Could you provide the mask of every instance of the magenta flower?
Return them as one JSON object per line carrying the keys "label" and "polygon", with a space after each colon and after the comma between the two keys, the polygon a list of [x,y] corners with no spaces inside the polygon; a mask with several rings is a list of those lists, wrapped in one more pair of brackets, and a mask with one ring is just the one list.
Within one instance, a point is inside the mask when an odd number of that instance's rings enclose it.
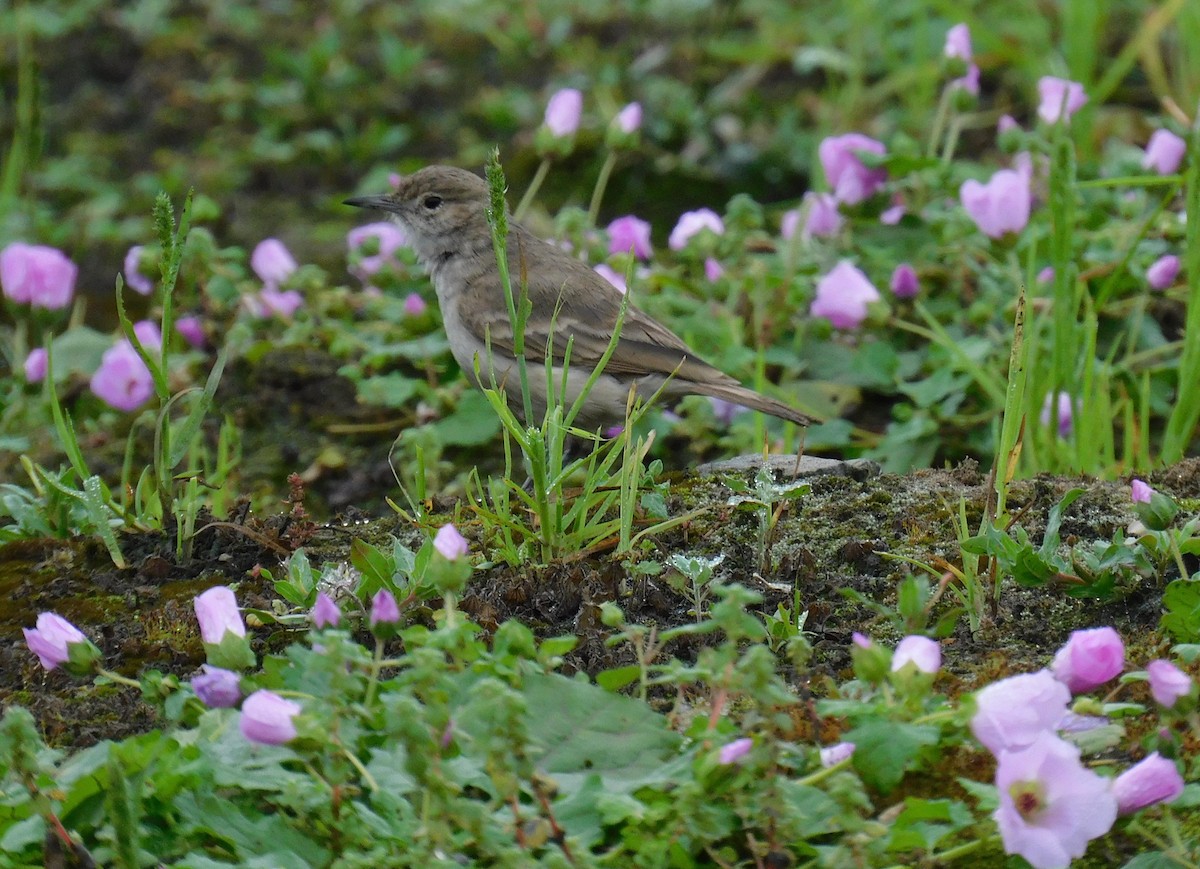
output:
{"label": "magenta flower", "polygon": [[311,613],[312,622],[316,628],[336,627],[341,619],[341,610],[333,599],[324,592],[319,592],[314,606]]}
{"label": "magenta flower", "polygon": [[639,130],[642,123],[643,111],[639,102],[630,102],[619,112],[614,121],[619,131],[626,135],[631,135]]}
{"label": "magenta flower", "polygon": [[1166,708],[1172,708],[1179,699],[1189,694],[1192,689],[1192,680],[1187,674],[1171,662],[1163,659],[1157,659],[1149,663],[1146,668],[1152,695],[1157,703]]}
{"label": "magenta flower", "polygon": [[721,278],[724,274],[725,270],[720,261],[713,257],[706,257],[704,264],[704,271],[706,279],[710,282],[715,282]]}
{"label": "magenta flower", "polygon": [[416,317],[424,314],[428,306],[423,297],[419,293],[413,292],[408,294],[404,300],[403,307],[406,315]]}
{"label": "magenta flower", "polygon": [[1164,290],[1173,284],[1180,270],[1180,261],[1177,255],[1165,255],[1154,262],[1147,270],[1147,281],[1151,289],[1158,290]]}
{"label": "magenta flower", "polygon": [[453,524],[446,524],[439,529],[434,538],[433,544],[435,549],[445,558],[452,561],[464,556],[468,553],[469,544]]}
{"label": "magenta flower", "polygon": [[140,294],[149,295],[153,290],[154,285],[152,279],[140,271],[141,254],[144,248],[140,245],[135,245],[130,248],[125,257],[123,267],[124,277],[126,285]]}
{"label": "magenta flower", "polygon": [[623,275],[606,264],[601,263],[594,267],[594,270],[604,278],[621,293],[625,293],[627,290],[626,282]]}
{"label": "magenta flower", "polygon": [[746,756],[753,749],[753,743],[752,739],[744,737],[733,741],[721,747],[719,751],[718,762],[723,765],[727,765],[738,761]]}
{"label": "magenta flower", "polygon": [[544,118],[544,124],[555,137],[562,138],[572,136],[578,129],[581,118],[583,99],[582,94],[578,89],[566,88],[558,91],[551,96],[546,108]]}
{"label": "magenta flower", "polygon": [[827,179],[838,201],[852,205],[860,202],[875,194],[887,181],[887,170],[883,168],[870,168],[864,164],[859,154],[864,153],[886,155],[886,147],[880,142],[858,133],[850,133],[841,136],[825,138],[819,145],[818,155]]}
{"label": "magenta flower", "polygon": [[1139,479],[1133,479],[1131,485],[1131,501],[1134,503],[1150,503],[1154,490],[1146,483]]}
{"label": "magenta flower", "polygon": [[369,622],[372,628],[380,624],[389,625],[396,624],[401,620],[397,602],[391,592],[386,589],[380,589],[372,599],[372,607],[369,618]]}
{"label": "magenta flower", "polygon": [[863,273],[849,261],[844,260],[817,281],[815,297],[810,307],[810,316],[827,318],[836,329],[854,329],[867,317],[869,303],[880,300],[880,294]]}
{"label": "magenta flower", "polygon": [[702,208],[694,211],[685,212],[681,217],[669,236],[668,245],[673,250],[680,250],[687,246],[688,241],[694,236],[707,229],[717,235],[724,234],[725,228],[722,220],[713,210],[706,208]]}
{"label": "magenta flower", "polygon": [[347,243],[350,253],[359,257],[357,263],[351,266],[351,273],[364,282],[383,268],[388,262],[394,260],[395,252],[407,244],[407,238],[403,230],[393,222],[383,221],[356,227],[347,233]]}
{"label": "magenta flower", "polygon": [[4,295],[14,302],[49,309],[60,309],[67,306],[72,300],[78,268],[62,251],[52,247],[13,242],[0,251],[0,286]]}
{"label": "magenta flower", "polygon": [[989,237],[998,239],[1009,233],[1018,233],[1023,230],[1029,221],[1032,199],[1029,176],[1024,173],[1013,170],[1000,170],[993,175],[985,185],[971,178],[960,187],[960,200],[964,208],[980,230]]}
{"label": "magenta flower", "polygon": [[891,670],[897,672],[910,663],[918,670],[927,674],[933,674],[937,672],[941,663],[941,654],[940,645],[935,641],[927,637],[918,635],[909,635],[902,639],[896,648],[892,659]]}
{"label": "magenta flower", "polygon": [[143,405],[154,393],[153,379],[148,367],[128,340],[122,340],[104,352],[99,366],[90,379],[91,391],[112,407],[126,412],[135,410]]}
{"label": "magenta flower", "polygon": [[206,345],[206,336],[201,318],[194,315],[187,315],[179,318],[175,324],[176,330],[192,348],[201,349]]}
{"label": "magenta flower", "polygon": [[1153,169],[1157,174],[1168,175],[1177,172],[1187,151],[1187,144],[1185,140],[1167,129],[1158,129],[1151,136],[1146,148],[1142,163],[1142,168]]}
{"label": "magenta flower", "polygon": [[976,712],[971,721],[971,729],[977,739],[994,754],[1022,748],[1031,744],[1044,732],[1052,732],[1065,715],[1071,692],[1046,669],[1037,672],[1009,677],[986,686],[975,694]]}
{"label": "magenta flower", "polygon": [[1092,629],[1073,631],[1065,645],[1057,652],[1051,667],[1055,677],[1069,688],[1072,693],[1079,693],[1091,690],[1116,677],[1125,668],[1124,645],[1118,633],[1111,626]]}
{"label": "magenta flower", "polygon": [[608,250],[610,254],[627,253],[632,252],[638,259],[647,259],[652,255],[651,236],[651,224],[633,215],[627,215],[613,220],[607,227],[609,242]]}
{"label": "magenta flower", "polygon": [[1182,794],[1184,782],[1176,763],[1154,752],[1113,780],[1111,787],[1112,793],[1116,800],[1119,815],[1127,815],[1155,804],[1172,802]]}
{"label": "magenta flower", "polygon": [[1069,120],[1088,100],[1081,83],[1051,76],[1045,76],[1038,80],[1039,105],[1037,110],[1040,118],[1047,123],[1052,124],[1062,120]]}
{"label": "magenta flower", "polygon": [[239,723],[239,727],[244,737],[251,742],[268,745],[283,745],[296,737],[297,733],[294,720],[302,711],[300,704],[286,699],[275,693],[267,690],[258,690],[249,696],[242,705]]}
{"label": "magenta flower", "polygon": [[854,743],[848,742],[840,742],[833,745],[821,748],[819,751],[819,757],[822,767],[827,768],[834,766],[852,756],[856,747]]}
{"label": "magenta flower", "polygon": [[900,263],[893,271],[890,281],[890,288],[894,295],[900,298],[910,298],[916,296],[919,291],[919,283],[917,274],[910,263]]}
{"label": "magenta flower", "polygon": [[236,637],[245,637],[246,632],[233,591],[226,586],[214,586],[194,598],[194,606],[200,629],[202,641],[207,644],[219,645],[227,634],[232,634]]}
{"label": "magenta flower", "polygon": [[191,681],[192,687],[198,698],[209,708],[232,708],[241,699],[240,676],[232,671],[207,664],[201,665],[202,673],[193,677]]}
{"label": "magenta flower", "polygon": [[34,348],[27,356],[23,364],[24,375],[28,383],[34,383],[42,381],[45,377],[48,369],[48,351],[44,348]]}
{"label": "magenta flower", "polygon": [[1031,743],[1022,749],[1000,752],[995,782],[999,793],[999,806],[993,815],[999,829],[1006,853],[1022,855],[1035,869],[1059,869],[1085,853],[1089,841],[1108,832],[1116,819],[1117,803],[1105,778],[1087,769],[1080,763],[1080,750],[1049,732],[1043,732]]}
{"label": "magenta flower", "polygon": [[253,270],[268,288],[275,288],[297,270],[297,263],[281,240],[269,238],[260,242],[255,248],[251,256],[250,262]]}
{"label": "magenta flower", "polygon": [[970,63],[973,58],[971,38],[968,25],[964,23],[958,23],[947,31],[943,55],[948,58],[959,59],[966,63]]}
{"label": "magenta flower", "polygon": [[55,613],[43,612],[38,615],[34,629],[22,628],[27,646],[39,659],[41,664],[48,672],[68,662],[70,657],[70,645],[89,642],[84,634],[70,622]]}
{"label": "magenta flower", "polygon": [[[1071,396],[1066,392],[1060,391],[1057,396],[1058,426],[1058,433],[1061,438],[1068,438],[1073,430],[1073,402]],[[1048,394],[1045,399],[1039,417],[1041,424],[1048,427],[1051,423],[1052,397]]]}

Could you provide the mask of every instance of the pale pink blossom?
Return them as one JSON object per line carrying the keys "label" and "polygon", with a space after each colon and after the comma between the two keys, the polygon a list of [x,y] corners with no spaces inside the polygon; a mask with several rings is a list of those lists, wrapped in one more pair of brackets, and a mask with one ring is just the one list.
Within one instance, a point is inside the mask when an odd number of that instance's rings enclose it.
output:
{"label": "pale pink blossom", "polygon": [[973,58],[972,45],[969,27],[964,23],[960,23],[953,26],[947,31],[943,54],[948,58],[959,59],[967,63],[971,62]]}
{"label": "pale pink blossom", "polygon": [[1193,683],[1188,675],[1170,661],[1158,659],[1149,663],[1146,668],[1152,695],[1157,703],[1167,708],[1172,708],[1179,699],[1191,693]]}
{"label": "pale pink blossom", "polygon": [[100,364],[90,379],[91,391],[112,407],[124,411],[132,411],[142,406],[154,393],[154,383],[150,370],[129,341],[123,339],[104,352]]}
{"label": "pale pink blossom", "polygon": [[753,746],[753,740],[745,737],[733,741],[721,747],[718,756],[718,762],[723,765],[727,765],[738,761],[747,755],[751,750]]}
{"label": "pale pink blossom", "polygon": [[961,90],[973,96],[978,96],[980,91],[980,69],[977,65],[972,63],[968,67],[965,75],[949,82],[948,87],[952,90]]}
{"label": "pale pink blossom", "polygon": [[283,242],[274,238],[269,238],[262,241],[255,247],[250,259],[251,267],[267,287],[275,288],[289,277],[297,268],[297,263]]}
{"label": "pale pink blossom", "polygon": [[1158,752],[1154,752],[1132,767],[1116,777],[1111,786],[1112,793],[1116,800],[1119,815],[1128,815],[1152,805],[1173,802],[1182,794],[1185,784],[1175,762],[1161,756]]}
{"label": "pale pink blossom", "polygon": [[34,348],[27,356],[23,365],[23,370],[26,381],[32,383],[40,382],[45,378],[48,368],[48,351],[44,348]]}
{"label": "pale pink blossom", "polygon": [[1003,114],[1000,118],[997,124],[997,131],[998,135],[1003,135],[1012,131],[1020,131],[1021,128],[1018,122],[1009,114]]}
{"label": "pale pink blossom", "polygon": [[[1073,401],[1068,392],[1060,391],[1057,395],[1057,424],[1059,436],[1064,439],[1070,437],[1073,430]],[[1051,416],[1054,399],[1048,394],[1043,403],[1039,418],[1041,424],[1048,427],[1051,423]]]}
{"label": "pale pink blossom", "polygon": [[1054,675],[1074,693],[1089,691],[1113,679],[1123,671],[1125,662],[1123,642],[1114,628],[1106,627],[1073,631],[1065,645],[1057,652],[1051,667]]}
{"label": "pale pink blossom", "polygon": [[406,315],[414,317],[424,314],[427,309],[428,305],[422,296],[416,292],[411,292],[405,298],[403,305]]}
{"label": "pale pink blossom", "polygon": [[1175,255],[1165,255],[1156,260],[1147,270],[1147,282],[1151,289],[1158,290],[1164,290],[1172,285],[1179,273],[1181,265],[1179,257]]}
{"label": "pale pink blossom", "polygon": [[378,272],[386,265],[394,260],[396,252],[407,244],[407,236],[399,226],[390,221],[381,221],[357,227],[349,231],[346,238],[349,252],[360,256],[356,264],[351,266],[351,272],[357,277],[365,281]]}
{"label": "pale pink blossom", "polygon": [[1187,144],[1185,140],[1171,131],[1164,129],[1158,129],[1151,136],[1146,148],[1142,163],[1142,168],[1151,169],[1161,175],[1169,175],[1177,172],[1187,151]]}
{"label": "pale pink blossom", "polygon": [[336,627],[341,619],[341,611],[336,602],[325,592],[319,592],[314,606],[311,613],[312,622],[316,628]]}
{"label": "pale pink blossom", "polygon": [[13,242],[0,251],[0,287],[7,298],[16,303],[51,309],[65,308],[72,300],[78,271],[77,266],[61,251],[52,247]]}
{"label": "pale pink blossom", "polygon": [[800,230],[801,238],[806,241],[813,237],[825,237],[836,235],[842,227],[844,220],[838,209],[838,201],[833,194],[810,192],[804,195],[800,209],[789,210],[783,216],[781,224],[781,235],[786,239],[792,239],[803,215],[804,219],[803,226]]}
{"label": "pale pink blossom", "polygon": [[840,742],[830,746],[824,747],[819,750],[819,757],[822,767],[828,768],[838,764],[852,756],[856,747],[854,743],[848,742]]}
{"label": "pale pink blossom", "polygon": [[128,251],[124,260],[123,268],[125,283],[132,289],[142,295],[148,295],[153,291],[154,285],[152,279],[140,271],[141,257],[144,248],[140,245],[134,245]]}
{"label": "pale pink blossom", "polygon": [[573,135],[579,127],[582,112],[583,96],[579,90],[571,88],[564,88],[552,95],[545,110],[544,121],[545,125],[555,137],[564,138]]}
{"label": "pale pink blossom", "polygon": [[710,282],[715,282],[723,276],[725,271],[721,263],[715,257],[707,257],[704,264],[704,268],[706,279]]}
{"label": "pale pink blossom", "polygon": [[1030,674],[1022,674],[997,681],[986,686],[975,694],[976,711],[970,723],[971,729],[978,740],[994,754],[1028,746],[1043,732],[1052,732],[1065,715],[1071,692],[1046,669]]}
{"label": "pale pink blossom", "polygon": [[176,330],[192,348],[202,349],[206,343],[206,337],[202,320],[198,315],[184,315],[177,320],[175,326]]}
{"label": "pale pink blossom", "polygon": [[302,711],[301,705],[263,688],[251,694],[242,705],[239,720],[239,728],[244,737],[251,742],[268,745],[282,745],[295,738],[297,732],[294,720]]}
{"label": "pale pink blossom", "polygon": [[858,327],[867,316],[869,303],[879,301],[881,297],[878,291],[862,272],[848,260],[844,260],[817,281],[815,297],[810,307],[810,316],[827,318],[836,329],[852,329]]}
{"label": "pale pink blossom", "polygon": [[227,633],[238,637],[245,637],[246,632],[233,591],[225,586],[214,586],[194,598],[194,606],[203,642],[212,645],[219,645]]}
{"label": "pale pink blossom", "polygon": [[668,245],[673,250],[680,250],[686,247],[691,238],[701,232],[707,230],[717,235],[724,234],[725,228],[722,220],[713,210],[706,208],[702,208],[697,210],[685,212],[681,217],[669,236]]}
{"label": "pale pink blossom", "polygon": [[1133,479],[1131,483],[1131,501],[1134,503],[1150,503],[1154,490],[1145,482],[1139,479]]}
{"label": "pale pink blossom", "polygon": [[992,238],[1000,238],[1009,233],[1020,233],[1029,221],[1032,199],[1029,177],[1018,170],[999,170],[984,184],[971,178],[960,187],[960,200],[965,210],[983,233]]}
{"label": "pale pink blossom", "polygon": [[372,604],[369,616],[369,623],[372,628],[380,624],[391,625],[399,622],[400,614],[397,601],[392,593],[387,588],[382,588],[372,597]]}
{"label": "pale pink blossom", "polygon": [[434,548],[445,558],[452,561],[465,556],[469,550],[468,542],[453,524],[447,524],[440,527],[434,538]]}
{"label": "pale pink blossom", "polygon": [[898,224],[907,212],[907,206],[902,202],[897,202],[880,213],[879,219],[882,224],[891,226]]}
{"label": "pale pink blossom", "polygon": [[1069,120],[1088,100],[1081,83],[1051,76],[1045,76],[1038,80],[1039,105],[1037,110],[1040,118],[1047,123],[1052,124],[1064,119]]}
{"label": "pale pink blossom", "polygon": [[607,227],[609,242],[608,250],[610,254],[631,253],[639,259],[647,259],[652,255],[651,234],[651,224],[633,215],[626,215],[613,220]]}
{"label": "pale pink blossom", "polygon": [[43,666],[48,672],[69,661],[70,647],[74,644],[88,642],[86,636],[70,622],[55,613],[42,612],[37,617],[35,629],[22,628],[27,647],[38,657]]}
{"label": "pale pink blossom", "polygon": [[618,272],[606,264],[602,263],[594,266],[594,271],[605,279],[610,284],[623,294],[627,291],[627,287],[624,275]]}
{"label": "pale pink blossom", "polygon": [[848,204],[856,204],[872,196],[887,182],[887,169],[868,167],[859,156],[862,152],[881,156],[886,154],[886,147],[880,142],[858,133],[849,133],[841,136],[825,138],[819,145],[818,156],[827,179],[838,201]]}
{"label": "pale pink blossom", "polygon": [[642,106],[637,102],[631,102],[624,107],[615,118],[615,123],[620,132],[626,135],[631,135],[641,128],[643,113]]}
{"label": "pale pink blossom", "polygon": [[922,635],[910,635],[903,638],[897,646],[892,659],[891,670],[895,673],[910,663],[918,670],[927,674],[933,674],[937,672],[941,663],[941,651],[940,646],[936,641]]}

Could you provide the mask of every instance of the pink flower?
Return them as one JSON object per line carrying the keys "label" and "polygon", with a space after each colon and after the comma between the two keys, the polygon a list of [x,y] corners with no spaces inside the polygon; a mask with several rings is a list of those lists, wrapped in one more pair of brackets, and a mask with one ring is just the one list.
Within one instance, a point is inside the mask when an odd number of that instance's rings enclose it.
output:
{"label": "pink flower", "polygon": [[1018,122],[1010,115],[1004,113],[1000,118],[997,124],[997,131],[998,135],[1003,135],[1012,131],[1020,131],[1021,128]]}
{"label": "pink flower", "polygon": [[149,295],[153,290],[154,285],[152,279],[141,272],[140,267],[141,255],[144,248],[140,245],[135,245],[130,248],[124,260],[123,269],[125,282],[130,288],[143,295]]}
{"label": "pink flower", "polygon": [[52,247],[13,242],[0,251],[0,285],[4,293],[12,302],[50,309],[60,309],[67,306],[72,300],[78,269],[62,251]]}
{"label": "pink flower", "polygon": [[297,734],[294,720],[302,711],[300,704],[286,699],[270,690],[258,690],[249,696],[242,705],[239,723],[239,727],[244,737],[251,742],[268,745],[282,745],[294,739]]}
{"label": "pink flower", "polygon": [[836,329],[854,329],[867,317],[869,303],[878,301],[881,297],[878,291],[860,270],[847,260],[843,260],[827,274],[817,281],[816,295],[810,307],[810,316],[825,317]]}
{"label": "pink flower", "polygon": [[48,672],[69,661],[71,644],[88,642],[86,636],[71,623],[55,613],[43,612],[38,615],[34,629],[22,628],[28,648],[37,655],[41,664]]}
{"label": "pink flower", "polygon": [[298,309],[303,306],[303,298],[297,290],[280,291],[273,289],[271,285],[266,285],[256,297],[247,297],[253,313],[262,318],[272,315],[285,319],[291,318]]}
{"label": "pink flower", "polygon": [[680,250],[687,246],[688,241],[694,236],[707,229],[717,235],[723,234],[725,229],[722,219],[713,211],[707,208],[702,208],[694,211],[685,212],[680,218],[677,224],[670,234],[668,243],[671,250]]}
{"label": "pink flower", "polygon": [[1154,490],[1146,483],[1138,478],[1131,481],[1131,501],[1134,503],[1150,503]]}
{"label": "pink flower", "polygon": [[640,129],[642,122],[643,111],[639,102],[631,102],[624,107],[615,118],[615,123],[619,131],[626,135],[631,135]]}
{"label": "pink flower", "polygon": [[[1073,430],[1073,402],[1071,396],[1066,392],[1060,391],[1057,396],[1058,426],[1058,433],[1061,438],[1068,438]],[[1040,413],[1039,420],[1043,426],[1049,426],[1051,421],[1052,397],[1048,394],[1045,399]]]}
{"label": "pink flower", "polygon": [[713,257],[706,257],[704,265],[704,270],[706,278],[709,282],[716,282],[724,275],[725,271],[719,260]]}
{"label": "pink flower", "polygon": [[151,355],[159,353],[162,346],[162,337],[160,329],[157,323],[147,320],[143,320],[134,324],[133,329],[135,335],[146,351]]}
{"label": "pink flower", "polygon": [[978,66],[972,63],[968,66],[966,74],[949,82],[948,87],[952,90],[961,90],[973,96],[978,96],[980,91],[980,70]]}
{"label": "pink flower", "polygon": [[369,618],[369,622],[372,628],[380,624],[388,625],[398,623],[400,619],[400,615],[397,602],[391,592],[386,589],[380,589],[372,599],[372,607]]}
{"label": "pink flower", "polygon": [[194,315],[186,315],[178,319],[175,324],[176,330],[192,348],[202,349],[206,343],[206,336],[201,318]]}
{"label": "pink flower", "polygon": [[1143,168],[1152,169],[1159,174],[1164,175],[1174,174],[1178,170],[1187,150],[1187,144],[1185,140],[1167,129],[1158,129],[1151,136],[1146,148],[1144,157],[1141,164]]}
{"label": "pink flower", "polygon": [[1035,869],[1055,869],[1068,866],[1071,860],[1084,854],[1089,841],[1104,834],[1112,827],[1117,815],[1117,801],[1109,790],[1108,780],[1081,765],[1079,749],[1048,732],[1042,732],[1031,744],[1019,750],[1001,752],[995,781],[999,797],[999,806],[993,815],[999,829],[1006,853],[1022,855]]}
{"label": "pink flower", "polygon": [[435,549],[445,558],[452,561],[465,556],[469,549],[469,544],[453,524],[446,524],[439,529],[434,538],[433,544]]}
{"label": "pink flower", "polygon": [[1158,290],[1163,290],[1171,286],[1175,280],[1180,270],[1180,261],[1177,255],[1165,255],[1154,262],[1147,270],[1147,281],[1151,289]]}
{"label": "pink flower", "polygon": [[319,592],[311,614],[313,625],[319,629],[329,627],[336,627],[341,619],[341,612],[336,602],[325,592]]}
{"label": "pink flower", "polygon": [[361,255],[356,265],[351,266],[351,272],[357,277],[364,281],[375,274],[394,258],[395,252],[407,244],[407,238],[403,230],[393,222],[383,221],[356,227],[347,234],[347,242],[350,253]]}
{"label": "pink flower", "polygon": [[1037,672],[1009,677],[986,686],[975,694],[976,712],[971,721],[971,729],[977,739],[994,754],[1022,748],[1034,742],[1041,733],[1052,732],[1063,718],[1070,700],[1070,691],[1046,669]]}
{"label": "pink flower", "polygon": [[1036,281],[1040,284],[1046,284],[1052,282],[1055,277],[1055,269],[1051,266],[1046,266],[1040,270],[1036,276]]}
{"label": "pink flower", "polygon": [[891,670],[897,672],[910,663],[918,670],[927,674],[933,674],[937,672],[941,663],[941,652],[939,644],[930,638],[918,635],[909,635],[902,639],[897,646],[892,659]]}
{"label": "pink flower", "polygon": [[785,239],[791,239],[795,233],[801,214],[805,216],[801,237],[805,241],[813,237],[825,237],[836,235],[840,230],[844,221],[838,209],[838,200],[830,193],[818,193],[810,191],[804,195],[800,208],[784,214],[780,232]]}
{"label": "pink flower", "polygon": [[253,270],[268,288],[275,288],[289,277],[297,268],[296,262],[282,241],[274,238],[269,238],[260,242],[253,251],[250,261]]}
{"label": "pink flower", "polygon": [[953,26],[947,31],[944,49],[944,57],[959,59],[967,63],[971,62],[973,58],[971,38],[968,26],[964,23],[960,23]]}
{"label": "pink flower", "polygon": [[621,293],[625,293],[627,289],[626,283],[623,275],[619,273],[606,264],[601,263],[594,267],[594,270],[604,278]]}
{"label": "pink flower", "polygon": [[558,90],[552,95],[545,110],[544,121],[545,125],[555,137],[564,138],[573,135],[578,129],[581,118],[583,98],[580,90],[569,88]]}
{"label": "pink flower", "polygon": [[104,352],[99,366],[90,379],[91,391],[112,407],[124,411],[133,411],[140,407],[154,394],[153,376],[142,359],[128,340],[122,340]]}
{"label": "pink flower", "polygon": [[200,629],[202,641],[210,645],[219,645],[228,633],[238,637],[245,637],[246,632],[233,591],[224,586],[214,586],[194,598],[194,606]]}
{"label": "pink flower", "polygon": [[24,362],[23,369],[26,380],[31,383],[41,382],[45,378],[48,368],[48,351],[44,348],[35,348],[29,353]]}
{"label": "pink flower", "polygon": [[819,751],[819,756],[822,767],[828,768],[838,764],[852,756],[856,747],[854,743],[846,742],[840,742],[833,745],[821,748]]}
{"label": "pink flower", "polygon": [[1119,815],[1127,815],[1155,804],[1172,802],[1182,794],[1184,782],[1176,763],[1154,752],[1114,779],[1111,786],[1112,794],[1116,799]]}
{"label": "pink flower", "polygon": [[899,223],[906,213],[907,209],[906,205],[902,202],[898,202],[881,212],[879,219],[882,224],[891,226]]}
{"label": "pink flower", "polygon": [[1179,699],[1189,694],[1192,689],[1192,680],[1186,673],[1169,661],[1160,658],[1149,663],[1146,668],[1152,695],[1157,703],[1167,708],[1172,708]]}
{"label": "pink flower", "polygon": [[1069,688],[1073,694],[1091,690],[1116,677],[1124,668],[1124,646],[1119,634],[1111,627],[1072,631],[1067,643],[1057,652],[1051,667],[1055,677]]}
{"label": "pink flower", "polygon": [[1039,105],[1037,110],[1040,118],[1047,123],[1052,124],[1062,120],[1069,120],[1088,100],[1081,83],[1051,76],[1045,76],[1038,80]]}
{"label": "pink flower", "polygon": [[740,738],[729,743],[721,747],[719,751],[718,760],[720,764],[727,765],[735,762],[746,756],[751,750],[753,746],[753,741],[749,738]]}
{"label": "pink flower", "polygon": [[412,292],[404,299],[403,308],[407,316],[415,317],[424,314],[428,306],[423,297],[419,293]]}
{"label": "pink flower", "polygon": [[856,204],[875,194],[887,181],[887,170],[883,168],[871,168],[865,165],[859,155],[864,152],[883,156],[886,152],[885,146],[880,142],[858,133],[851,133],[840,136],[826,138],[819,144],[818,155],[827,179],[838,201],[848,204]]}
{"label": "pink flower", "polygon": [[227,669],[201,664],[202,673],[193,677],[191,681],[192,687],[199,699],[209,708],[229,708],[235,706],[241,698],[240,675]]}
{"label": "pink flower", "polygon": [[974,179],[965,181],[960,189],[960,199],[963,206],[980,230],[992,238],[1000,238],[1009,233],[1018,233],[1025,228],[1029,219],[1032,199],[1029,176],[1014,170],[999,170],[985,185]]}
{"label": "pink flower", "polygon": [[632,252],[638,259],[647,259],[652,255],[651,236],[651,224],[633,215],[627,215],[614,220],[608,225],[609,245],[608,250],[610,254],[628,253]]}
{"label": "pink flower", "polygon": [[893,271],[890,282],[890,288],[894,295],[900,298],[910,298],[916,296],[919,291],[919,283],[917,274],[910,263],[900,263]]}
{"label": "pink flower", "polygon": [[746,408],[728,401],[710,396],[709,401],[711,406],[716,420],[725,426],[729,426],[735,417],[743,413],[748,412]]}
{"label": "pink flower", "polygon": [[859,632],[852,632],[852,643],[862,649],[869,649],[873,647],[874,643],[870,638]]}

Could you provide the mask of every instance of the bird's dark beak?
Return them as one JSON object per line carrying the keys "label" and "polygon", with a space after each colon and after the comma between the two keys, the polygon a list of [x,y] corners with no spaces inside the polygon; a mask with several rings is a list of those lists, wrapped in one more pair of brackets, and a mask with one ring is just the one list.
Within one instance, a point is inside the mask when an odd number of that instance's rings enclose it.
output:
{"label": "bird's dark beak", "polygon": [[389,195],[383,194],[351,197],[342,202],[347,205],[363,208],[367,208],[388,211],[395,211],[396,209],[394,200]]}

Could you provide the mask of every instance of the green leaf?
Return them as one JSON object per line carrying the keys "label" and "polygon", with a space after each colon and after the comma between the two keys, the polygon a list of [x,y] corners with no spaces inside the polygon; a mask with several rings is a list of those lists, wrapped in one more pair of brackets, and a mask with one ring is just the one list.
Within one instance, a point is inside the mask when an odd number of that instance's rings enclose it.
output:
{"label": "green leaf", "polygon": [[849,731],[843,738],[857,747],[853,755],[853,766],[865,783],[885,793],[890,792],[901,780],[905,772],[914,767],[921,749],[937,744],[940,732],[936,726],[879,720],[869,720]]}

